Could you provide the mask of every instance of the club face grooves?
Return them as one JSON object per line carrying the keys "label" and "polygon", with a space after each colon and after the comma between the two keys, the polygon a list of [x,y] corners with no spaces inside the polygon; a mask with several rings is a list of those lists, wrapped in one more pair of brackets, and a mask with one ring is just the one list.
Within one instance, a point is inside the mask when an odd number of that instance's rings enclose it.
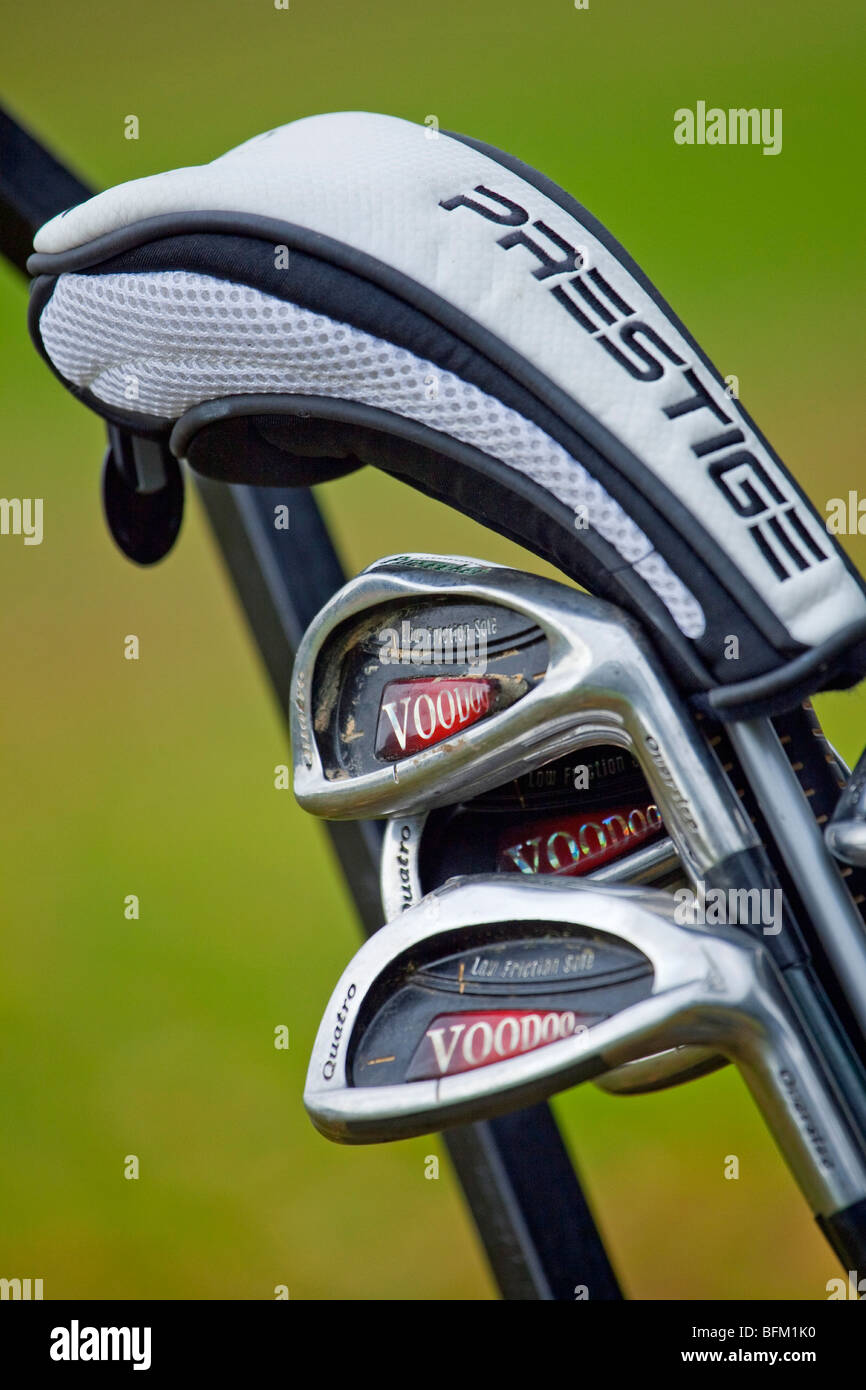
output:
{"label": "club face grooves", "polygon": [[543,679],[549,664],[548,642],[536,626],[499,604],[455,602],[444,596],[440,601],[420,600],[379,605],[331,633],[318,652],[313,690],[313,731],[324,775],[330,781],[365,776],[432,746],[441,746],[474,725],[517,703]]}
{"label": "club face grooves", "polygon": [[[310,1063],[304,1100],[318,1128],[345,1142],[366,1142],[439,1128],[477,1110],[479,1097],[492,1114],[599,1072],[601,1064],[593,1046],[593,1029],[615,1014],[627,1012],[637,1039],[644,1029],[651,1042],[665,1011],[657,996],[688,987],[700,991],[708,966],[697,943],[674,955],[665,948],[673,905],[668,897],[647,890],[620,888],[616,897],[583,889],[577,901],[574,888],[560,883],[503,885],[502,879],[474,878],[452,881],[378,933],[362,948],[337,986],[323,1018]],[[454,1010],[460,987],[454,972],[457,957],[508,955],[508,944],[527,944],[526,957],[540,944],[543,952],[594,953],[572,974],[555,1012],[582,1011],[592,1015],[589,1030],[460,1074],[386,1085],[380,1072],[371,1085],[357,1086],[359,1057],[372,1023],[402,987],[419,988],[413,976],[438,976],[438,999],[432,999],[428,981],[425,1022]],[[479,1010],[505,1002],[511,1009],[523,998],[530,1007],[556,1001],[557,984],[566,974],[557,970],[542,981],[548,992],[520,985],[509,994],[497,994],[502,975],[487,973],[477,991]],[[410,1060],[423,1032],[415,1025],[401,1053],[401,1064]]]}
{"label": "club face grooves", "polygon": [[420,1079],[433,1079],[517,1055],[584,1028],[648,995],[652,989],[652,964],[642,953],[603,934],[586,930],[579,932],[563,923],[541,922],[490,922],[470,932],[443,933],[396,959],[368,992],[360,1009],[347,1050],[346,1074],[354,1086],[399,1084]]}
{"label": "club face grooves", "polygon": [[[536,613],[527,613],[517,578],[553,592],[566,587],[479,562],[460,561],[455,574],[422,567],[433,557],[401,557],[401,567],[384,562],[350,582],[322,612],[307,633],[296,660],[291,709],[296,795],[306,810],[332,817],[387,814],[410,809],[433,796],[439,804],[447,804],[451,787],[468,778],[478,790],[503,781],[503,741],[526,750],[551,741],[558,732],[541,718],[551,710],[551,696],[564,696],[566,684],[574,681],[578,664],[570,650],[568,683],[559,668],[567,651],[555,631],[540,632]],[[452,670],[458,678],[490,681],[490,708],[462,724],[458,732],[443,736],[398,758],[376,758],[374,732],[380,716],[376,706],[389,679],[418,679],[425,669],[415,664],[370,662],[364,691],[351,649],[359,637],[366,641],[387,627],[399,633],[404,622],[435,631],[447,625],[446,614],[455,613],[455,623],[497,622],[495,650],[485,653],[485,671],[475,662],[439,662],[426,668],[429,680],[440,679]],[[540,758],[513,751],[509,759],[515,770]],[[628,739],[615,718],[607,719],[614,726],[613,741],[627,745]],[[575,719],[563,710],[559,723],[561,736]],[[497,588],[484,589],[485,574],[500,582]],[[469,567],[479,578],[469,587],[464,574]],[[582,732],[567,743],[581,741]]]}

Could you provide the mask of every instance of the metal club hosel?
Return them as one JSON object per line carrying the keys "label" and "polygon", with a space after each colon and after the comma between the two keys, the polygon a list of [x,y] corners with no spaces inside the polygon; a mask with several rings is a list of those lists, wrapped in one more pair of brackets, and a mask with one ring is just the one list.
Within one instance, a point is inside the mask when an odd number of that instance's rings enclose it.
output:
{"label": "metal club hosel", "polygon": [[[736,1030],[738,1066],[794,1176],[818,1216],[829,1216],[861,1201],[866,1193],[866,1174],[863,1155],[836,1104],[829,1106],[826,1081],[812,1046],[794,1019],[777,971],[765,949],[753,942],[750,965],[732,955],[725,971],[729,979],[739,978],[742,987],[741,1018]],[[707,999],[702,1012],[710,1022],[714,1005]],[[732,947],[733,953],[742,951],[742,937]]]}
{"label": "metal club hosel", "polygon": [[[662,820],[677,849],[683,865],[694,882],[710,876],[714,868],[728,858],[760,847],[760,841],[712,750],[698,737],[690,738],[688,716],[673,690],[650,668],[645,668],[646,687],[629,689],[629,698],[621,706],[622,725],[628,736],[628,747],[639,763],[662,816]],[[611,703],[617,698],[612,692]]]}

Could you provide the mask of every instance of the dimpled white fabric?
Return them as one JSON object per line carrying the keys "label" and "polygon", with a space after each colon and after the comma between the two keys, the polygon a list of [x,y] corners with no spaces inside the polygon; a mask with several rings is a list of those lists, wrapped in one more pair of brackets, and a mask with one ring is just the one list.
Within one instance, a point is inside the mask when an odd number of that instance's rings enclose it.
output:
{"label": "dimpled white fabric", "polygon": [[63,275],[43,314],[40,325],[46,349],[63,376],[111,405],[173,420],[199,401],[240,394],[279,393],[322,395],[361,402],[428,425],[507,463],[554,494],[615,547],[625,563],[633,563],[668,608],[684,635],[695,638],[705,629],[702,609],[635,523],[578,462],[535,424],[478,388],[397,346],[348,325],[265,295],[253,288],[182,271],[138,274]]}

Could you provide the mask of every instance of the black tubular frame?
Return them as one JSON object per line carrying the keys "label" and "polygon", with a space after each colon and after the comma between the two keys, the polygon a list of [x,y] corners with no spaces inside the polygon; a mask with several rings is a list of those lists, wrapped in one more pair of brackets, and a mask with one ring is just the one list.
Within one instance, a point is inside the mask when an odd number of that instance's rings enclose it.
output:
{"label": "black tubular frame", "polygon": [[[622,1294],[595,1221],[550,1108],[544,1104],[512,1115],[451,1130],[442,1135],[503,1298],[542,1300],[620,1300]],[[291,668],[297,644],[311,619],[344,581],[343,570],[313,493],[305,488],[287,490],[215,483],[195,475],[195,481],[216,541],[257,644],[283,718],[287,721]],[[0,107],[0,252],[23,273],[36,228],[56,213],[90,196],[92,191],[7,112]],[[324,823],[365,934],[375,931],[382,923],[377,870],[382,827],[374,822]],[[292,545],[272,526],[273,507],[281,503],[290,506]]]}

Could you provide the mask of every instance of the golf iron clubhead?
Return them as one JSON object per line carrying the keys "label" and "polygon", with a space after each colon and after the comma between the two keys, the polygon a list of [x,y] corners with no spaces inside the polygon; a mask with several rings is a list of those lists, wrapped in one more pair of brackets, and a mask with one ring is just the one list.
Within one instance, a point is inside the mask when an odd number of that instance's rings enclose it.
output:
{"label": "golf iron clubhead", "polygon": [[659,809],[635,758],[626,750],[609,745],[597,746],[547,762],[479,796],[461,797],[458,804],[389,818],[384,828],[380,864],[380,890],[385,919],[396,916],[451,877],[490,873],[592,877],[597,882],[653,883],[667,888],[685,883],[674,844],[665,833]]}
{"label": "golf iron clubhead", "polygon": [[685,883],[674,846],[665,831],[658,806],[634,757],[624,749],[604,744],[548,762],[480,796],[460,797],[454,805],[390,818],[385,826],[381,859],[380,887],[385,918],[393,917],[452,876],[483,873],[585,877],[591,875],[606,881]]}
{"label": "golf iron clubhead", "polygon": [[740,882],[743,851],[758,848],[758,839],[712,753],[698,736],[672,686],[660,672],[640,628],[620,610],[558,582],[468,558],[406,555],[382,559],[342,588],[312,622],[298,650],[292,680],[291,715],[295,794],[303,808],[333,819],[380,817],[441,807],[492,788],[559,755],[591,745],[612,744],[635,754],[687,873],[694,881],[731,870]]}
{"label": "golf iron clubhead", "polygon": [[727,1056],[738,1065],[815,1217],[843,1262],[864,1255],[865,1168],[787,1003],[773,963],[758,942],[730,930],[679,927],[670,898],[649,890],[541,880],[507,884],[499,876],[453,880],[373,935],[350,962],[330,998],[313,1047],[303,1101],[317,1130],[334,1141],[355,1144],[401,1139],[512,1111],[653,1053],[691,1044]]}

